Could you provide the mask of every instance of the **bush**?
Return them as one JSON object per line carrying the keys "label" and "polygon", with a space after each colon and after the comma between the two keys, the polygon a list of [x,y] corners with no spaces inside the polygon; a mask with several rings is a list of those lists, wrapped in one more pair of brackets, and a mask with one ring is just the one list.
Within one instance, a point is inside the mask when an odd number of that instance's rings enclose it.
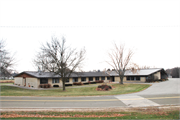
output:
{"label": "bush", "polygon": [[100,85],[95,89],[98,91],[107,91],[112,89],[112,87],[108,85]]}
{"label": "bush", "polygon": [[65,84],[65,86],[72,86],[74,84]]}
{"label": "bush", "polygon": [[44,84],[44,88],[48,88],[48,84]]}
{"label": "bush", "polygon": [[40,84],[39,87],[42,88],[50,88],[52,86],[49,84]]}
{"label": "bush", "polygon": [[44,88],[44,84],[40,85],[43,87],[41,88]]}
{"label": "bush", "polygon": [[96,84],[96,81],[88,81],[89,84]]}
{"label": "bush", "polygon": [[89,83],[88,81],[87,83],[83,83],[84,85],[88,85]]}
{"label": "bush", "polygon": [[92,84],[96,84],[96,82],[94,81],[92,82],[90,83]]}
{"label": "bush", "polygon": [[51,88],[51,84],[48,84],[48,88]]}
{"label": "bush", "polygon": [[83,85],[83,83],[81,82],[74,82],[73,85]]}
{"label": "bush", "polygon": [[59,85],[53,85],[53,87],[59,87]]}
{"label": "bush", "polygon": [[104,83],[104,80],[96,80],[96,83]]}

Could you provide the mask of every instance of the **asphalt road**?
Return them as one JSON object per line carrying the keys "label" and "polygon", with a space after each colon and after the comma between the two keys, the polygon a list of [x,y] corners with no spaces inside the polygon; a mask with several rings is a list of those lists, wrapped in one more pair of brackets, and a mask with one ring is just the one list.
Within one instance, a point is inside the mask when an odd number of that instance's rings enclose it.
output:
{"label": "asphalt road", "polygon": [[123,107],[141,107],[152,106],[173,105],[180,105],[180,79],[169,79],[169,81],[157,83],[153,83],[152,86],[145,90],[141,92],[130,94],[122,95],[110,96],[106,96],[86,97],[5,97],[1,96],[0,99],[0,107],[1,109],[10,108],[94,108]]}

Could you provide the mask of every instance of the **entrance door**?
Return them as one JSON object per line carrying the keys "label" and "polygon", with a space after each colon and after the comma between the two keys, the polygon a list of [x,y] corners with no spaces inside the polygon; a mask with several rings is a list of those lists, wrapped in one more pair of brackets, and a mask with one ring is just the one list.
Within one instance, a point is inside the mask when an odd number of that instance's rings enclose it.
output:
{"label": "entrance door", "polygon": [[112,78],[112,82],[115,82],[114,75]]}
{"label": "entrance door", "polygon": [[23,86],[26,86],[26,78],[23,78]]}

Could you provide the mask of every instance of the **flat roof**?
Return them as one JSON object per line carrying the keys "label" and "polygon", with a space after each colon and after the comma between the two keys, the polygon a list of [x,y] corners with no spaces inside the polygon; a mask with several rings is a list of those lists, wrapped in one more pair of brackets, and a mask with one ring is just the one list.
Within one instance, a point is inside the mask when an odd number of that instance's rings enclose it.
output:
{"label": "flat roof", "polygon": [[[45,72],[31,71],[25,71],[21,73],[14,76],[15,77],[16,77],[22,74],[26,74],[37,78],[60,78],[61,76],[56,74],[52,72]],[[75,73],[71,73],[70,77],[96,77],[109,76],[107,73],[103,72],[73,72]]]}
{"label": "flat roof", "polygon": [[[163,70],[163,68],[152,68],[148,69],[142,69],[138,70],[135,72],[133,72],[130,70],[125,71],[125,76],[147,76],[156,72]],[[110,76],[118,76],[118,73],[115,71],[109,71]]]}
{"label": "flat roof", "polygon": [[[118,73],[115,71],[107,71],[105,72],[76,72],[72,73],[70,77],[96,77],[111,76],[118,76]],[[14,77],[18,77],[20,75],[24,73],[31,76],[38,78],[60,78],[61,76],[56,74],[52,72],[46,72],[30,71],[25,71],[21,73],[14,76]],[[130,70],[125,71],[125,76],[147,76],[162,70],[164,71],[164,69],[162,68],[151,68],[149,69],[144,69],[138,70],[135,72],[133,72]]]}

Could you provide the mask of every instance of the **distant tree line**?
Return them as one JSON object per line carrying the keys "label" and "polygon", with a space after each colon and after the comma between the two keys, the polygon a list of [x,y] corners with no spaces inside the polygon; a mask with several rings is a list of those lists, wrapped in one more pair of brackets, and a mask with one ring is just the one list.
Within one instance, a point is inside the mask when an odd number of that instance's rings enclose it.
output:
{"label": "distant tree line", "polygon": [[171,76],[173,77],[171,78],[180,78],[180,67],[175,67],[171,69],[166,69],[167,74]]}
{"label": "distant tree line", "polygon": [[12,71],[14,71],[13,67],[15,63],[15,59],[13,54],[12,56],[11,54],[6,48],[5,41],[1,39],[0,42],[0,79],[4,79],[8,78],[12,76]]}

